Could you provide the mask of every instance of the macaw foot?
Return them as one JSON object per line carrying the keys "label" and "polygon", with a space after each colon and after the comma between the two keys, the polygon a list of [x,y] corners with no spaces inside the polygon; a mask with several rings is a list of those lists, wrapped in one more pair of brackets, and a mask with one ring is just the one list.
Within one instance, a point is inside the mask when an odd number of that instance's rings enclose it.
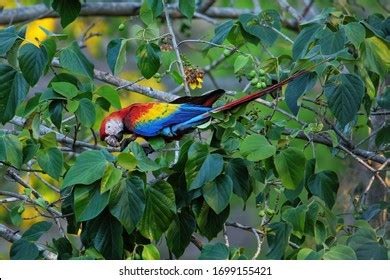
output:
{"label": "macaw foot", "polygon": [[124,138],[120,144],[120,150],[123,151],[129,144],[135,140],[136,140],[136,138],[133,134],[131,137],[125,138]]}

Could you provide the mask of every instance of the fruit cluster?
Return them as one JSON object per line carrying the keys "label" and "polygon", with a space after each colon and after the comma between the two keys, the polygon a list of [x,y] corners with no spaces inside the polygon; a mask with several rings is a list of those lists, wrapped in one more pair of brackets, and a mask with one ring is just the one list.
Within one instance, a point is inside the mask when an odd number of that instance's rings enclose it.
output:
{"label": "fruit cluster", "polygon": [[247,77],[250,81],[251,85],[259,89],[261,89],[267,87],[266,80],[265,72],[263,69],[259,69],[257,72],[254,70],[250,71],[250,72],[247,76]]}

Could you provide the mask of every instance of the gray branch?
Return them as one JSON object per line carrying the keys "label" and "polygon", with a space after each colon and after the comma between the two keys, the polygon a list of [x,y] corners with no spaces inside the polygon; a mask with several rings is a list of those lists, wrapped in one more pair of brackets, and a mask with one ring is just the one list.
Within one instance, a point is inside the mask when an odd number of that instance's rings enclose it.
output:
{"label": "gray branch", "polygon": [[[79,17],[98,16],[110,16],[114,17],[119,16],[134,16],[138,15],[141,4],[132,2],[116,2],[112,3],[100,2],[96,2],[92,3],[87,3],[82,6]],[[56,12],[42,4],[28,6],[11,9],[4,9],[0,14],[0,24],[18,23],[43,18],[57,18],[60,16]],[[202,14],[212,18],[224,19],[235,18],[242,14],[252,12],[248,9],[241,9],[204,6],[199,10]],[[183,15],[177,11],[172,11],[169,15],[173,18],[183,18]],[[197,18],[196,14],[194,18]]]}
{"label": "gray branch", "polygon": [[[6,226],[2,224],[0,224],[0,237],[1,237],[9,242],[13,243],[22,238],[22,236],[18,233],[14,231]],[[43,253],[44,258],[50,260],[55,260],[57,259],[57,255],[47,250],[41,245],[37,244],[37,246]]]}
{"label": "gray branch", "polygon": [[[127,80],[116,77],[109,73],[94,69],[94,78],[98,80],[127,90],[136,92],[152,98],[167,102],[173,101],[174,99],[178,98],[178,96],[165,92],[154,89],[150,87],[146,87],[135,83],[131,83]],[[61,67],[58,59],[54,59],[51,64],[55,67]]]}

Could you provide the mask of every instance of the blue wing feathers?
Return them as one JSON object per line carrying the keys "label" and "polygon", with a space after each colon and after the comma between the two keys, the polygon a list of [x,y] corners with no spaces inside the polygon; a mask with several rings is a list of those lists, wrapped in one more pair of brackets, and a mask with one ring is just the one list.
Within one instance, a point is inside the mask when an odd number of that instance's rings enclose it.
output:
{"label": "blue wing feathers", "polygon": [[178,108],[178,110],[166,117],[142,123],[140,123],[134,127],[134,131],[136,134],[151,137],[159,135],[162,133],[164,135],[168,128],[178,124],[185,123],[194,118],[210,111],[212,109],[209,107],[202,106],[190,104],[181,104]]}

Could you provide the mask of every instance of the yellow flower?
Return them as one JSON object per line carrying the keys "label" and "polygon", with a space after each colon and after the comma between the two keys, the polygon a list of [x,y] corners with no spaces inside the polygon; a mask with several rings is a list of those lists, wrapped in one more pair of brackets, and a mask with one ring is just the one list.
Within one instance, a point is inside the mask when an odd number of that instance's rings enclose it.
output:
{"label": "yellow flower", "polygon": [[192,66],[188,66],[184,69],[186,81],[192,90],[198,88],[202,88],[202,86],[204,75],[204,71],[200,69],[191,67]]}

